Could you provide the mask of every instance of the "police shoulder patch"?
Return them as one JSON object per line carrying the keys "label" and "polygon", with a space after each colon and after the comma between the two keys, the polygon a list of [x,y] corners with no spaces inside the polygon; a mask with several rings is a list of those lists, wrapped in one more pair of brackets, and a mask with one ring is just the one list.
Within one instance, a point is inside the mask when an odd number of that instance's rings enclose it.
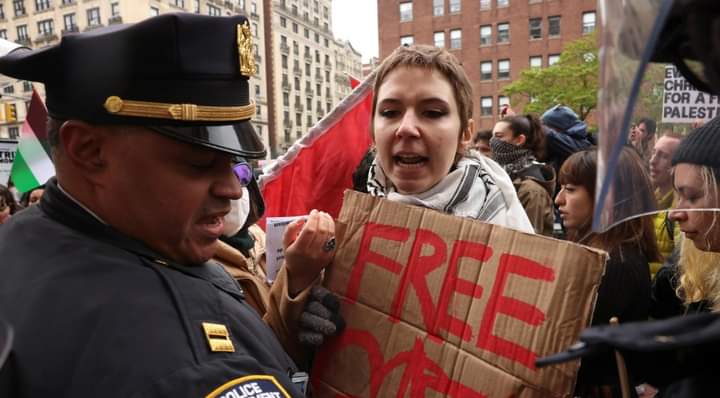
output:
{"label": "police shoulder patch", "polygon": [[250,375],[230,380],[210,393],[206,398],[291,398],[287,392],[278,382],[273,375]]}

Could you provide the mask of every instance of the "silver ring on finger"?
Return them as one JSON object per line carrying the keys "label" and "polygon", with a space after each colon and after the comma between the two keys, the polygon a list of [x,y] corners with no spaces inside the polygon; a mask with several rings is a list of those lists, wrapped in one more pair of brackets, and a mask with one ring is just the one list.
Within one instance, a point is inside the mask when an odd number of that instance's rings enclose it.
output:
{"label": "silver ring on finger", "polygon": [[332,237],[326,241],[323,246],[323,251],[328,252],[332,252],[336,247],[336,241],[335,237]]}

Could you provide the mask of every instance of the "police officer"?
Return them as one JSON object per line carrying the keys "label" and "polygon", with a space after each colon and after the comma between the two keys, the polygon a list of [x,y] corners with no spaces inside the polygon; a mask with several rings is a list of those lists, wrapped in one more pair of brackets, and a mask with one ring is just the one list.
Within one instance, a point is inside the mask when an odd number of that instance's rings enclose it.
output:
{"label": "police officer", "polygon": [[[212,17],[186,13],[161,15],[130,26],[117,26],[64,37],[59,45],[35,51],[14,52],[0,60],[0,74],[46,83],[49,131],[58,178],[49,180],[43,200],[0,228],[0,311],[14,327],[16,337],[13,351],[0,379],[0,397],[66,396],[157,397],[161,396],[256,397],[297,397],[303,394],[291,381],[296,369],[270,329],[246,303],[240,288],[219,265],[207,262],[223,229],[223,217],[249,180],[246,159],[265,157],[265,149],[248,122],[256,108],[248,96],[248,78],[254,71],[253,45],[246,17]],[[296,294],[316,278],[321,266],[289,276],[288,289]],[[325,225],[309,244],[322,247],[334,231]],[[314,258],[323,265],[329,258]]]}

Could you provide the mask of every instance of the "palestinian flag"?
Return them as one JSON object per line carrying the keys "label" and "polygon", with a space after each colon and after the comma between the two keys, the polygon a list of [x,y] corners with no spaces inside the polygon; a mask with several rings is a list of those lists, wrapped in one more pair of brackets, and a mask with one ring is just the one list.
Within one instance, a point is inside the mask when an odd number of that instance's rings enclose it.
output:
{"label": "palestinian flag", "polygon": [[34,89],[27,116],[23,125],[16,154],[11,173],[11,177],[15,185],[20,192],[26,192],[45,183],[55,175],[55,169],[50,156],[50,148],[46,128],[48,112],[42,100]]}

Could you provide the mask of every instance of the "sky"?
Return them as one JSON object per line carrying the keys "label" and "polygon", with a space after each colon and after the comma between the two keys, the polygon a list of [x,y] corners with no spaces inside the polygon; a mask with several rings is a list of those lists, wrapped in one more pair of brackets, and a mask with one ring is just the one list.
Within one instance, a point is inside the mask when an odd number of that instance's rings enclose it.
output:
{"label": "sky", "polygon": [[335,37],[347,40],[352,44],[353,48],[361,53],[363,62],[367,62],[370,58],[378,56],[378,35],[377,12],[377,0],[332,0],[332,25]]}

